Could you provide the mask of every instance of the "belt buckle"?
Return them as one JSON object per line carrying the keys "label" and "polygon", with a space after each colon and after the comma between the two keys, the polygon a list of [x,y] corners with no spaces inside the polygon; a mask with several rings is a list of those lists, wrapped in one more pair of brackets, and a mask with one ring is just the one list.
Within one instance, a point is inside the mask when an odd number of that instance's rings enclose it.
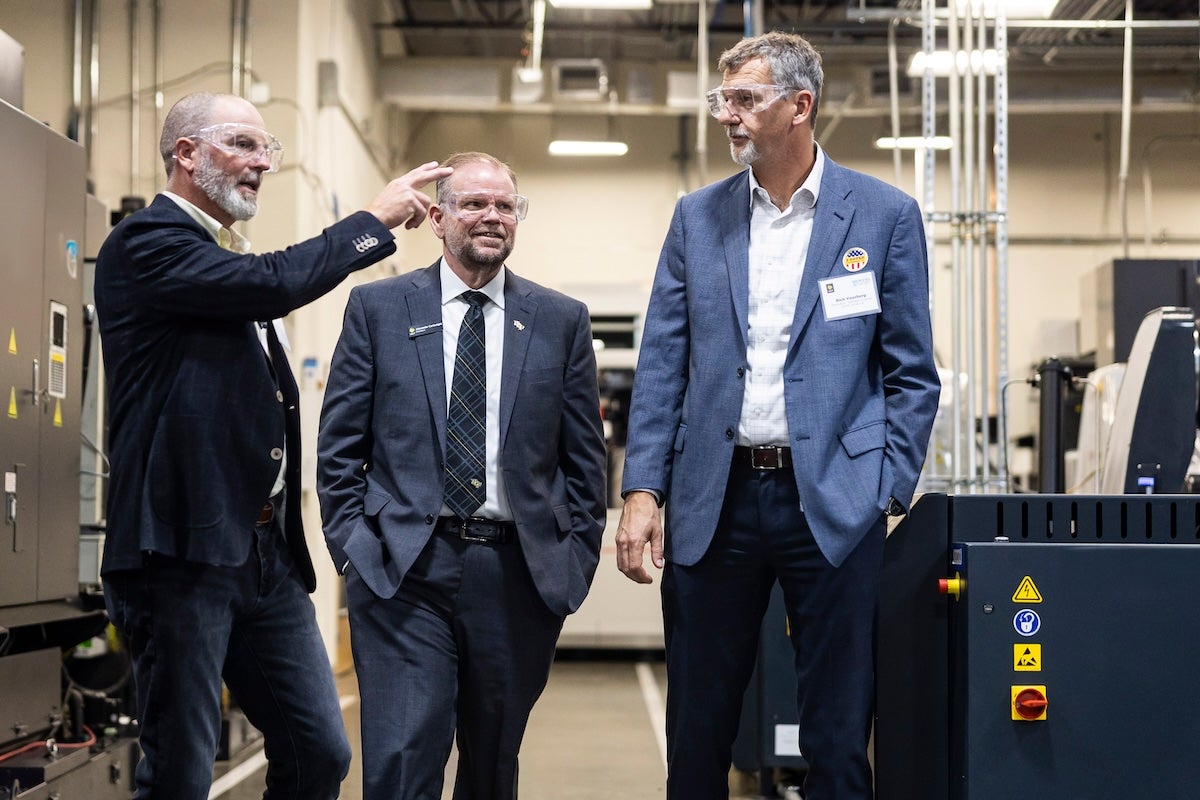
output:
{"label": "belt buckle", "polygon": [[458,527],[459,538],[467,542],[485,543],[493,541],[486,537],[472,534],[467,531],[472,521],[470,518],[463,519]]}
{"label": "belt buckle", "polygon": [[754,469],[763,470],[772,470],[782,468],[782,448],[778,446],[757,446],[751,448],[751,465]]}

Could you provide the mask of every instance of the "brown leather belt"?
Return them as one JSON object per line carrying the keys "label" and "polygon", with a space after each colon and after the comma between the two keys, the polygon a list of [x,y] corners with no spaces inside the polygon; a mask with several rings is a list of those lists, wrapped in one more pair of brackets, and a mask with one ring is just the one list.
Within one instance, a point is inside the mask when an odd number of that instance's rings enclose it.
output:
{"label": "brown leather belt", "polygon": [[770,470],[791,468],[792,461],[790,448],[781,446],[741,446],[734,446],[734,461],[757,470]]}
{"label": "brown leather belt", "polygon": [[505,544],[515,539],[515,524],[511,522],[472,517],[465,519],[454,517],[439,517],[436,528],[439,533],[453,536],[466,541],[495,544]]}
{"label": "brown leather belt", "polygon": [[261,509],[255,523],[258,526],[264,526],[270,524],[274,517],[276,512],[276,501],[271,500]]}

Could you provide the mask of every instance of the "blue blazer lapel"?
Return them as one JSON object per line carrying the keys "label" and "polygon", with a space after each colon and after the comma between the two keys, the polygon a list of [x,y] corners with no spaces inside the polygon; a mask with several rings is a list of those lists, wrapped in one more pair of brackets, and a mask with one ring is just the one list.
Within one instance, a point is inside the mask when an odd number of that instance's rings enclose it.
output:
{"label": "blue blazer lapel", "polygon": [[526,284],[505,267],[505,309],[504,342],[500,403],[500,446],[502,450],[513,411],[519,382],[531,338],[535,333],[535,324],[537,304]]}
{"label": "blue blazer lapel", "polygon": [[717,207],[721,217],[721,237],[724,247],[731,292],[738,328],[743,337],[743,348],[747,345],[748,317],[748,294],[749,288],[748,259],[750,215],[748,169],[744,171],[729,183],[729,197]]}
{"label": "blue blazer lapel", "polygon": [[[443,336],[440,328],[433,332],[413,337],[417,351],[422,380],[435,424],[439,440],[444,446],[447,406],[447,393],[443,355]],[[412,289],[406,293],[405,299],[408,309],[410,330],[418,330],[427,325],[441,323],[442,319],[440,282],[436,265],[415,275]]]}
{"label": "blue blazer lapel", "polygon": [[843,178],[841,168],[827,157],[820,192],[816,206],[812,234],[798,295],[795,313],[791,329],[790,351],[797,346],[805,326],[816,306],[819,295],[819,282],[833,273],[840,262],[839,256],[856,209],[849,198],[850,190]]}

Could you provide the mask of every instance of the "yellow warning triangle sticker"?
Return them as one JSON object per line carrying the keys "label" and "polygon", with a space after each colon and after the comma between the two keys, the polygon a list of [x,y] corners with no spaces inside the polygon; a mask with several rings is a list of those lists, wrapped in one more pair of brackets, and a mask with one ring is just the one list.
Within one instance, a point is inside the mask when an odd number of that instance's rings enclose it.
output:
{"label": "yellow warning triangle sticker", "polygon": [[61,408],[61,399],[56,399],[55,411],[53,418],[53,423],[54,427],[62,427],[63,423],[63,420]]}
{"label": "yellow warning triangle sticker", "polygon": [[1027,603],[1039,603],[1043,602],[1042,596],[1030,576],[1024,576],[1012,597],[1012,602]]}
{"label": "yellow warning triangle sticker", "polygon": [[17,404],[15,392],[15,387],[10,388],[10,399],[8,409],[8,417],[12,419],[18,418]]}
{"label": "yellow warning triangle sticker", "polygon": [[10,330],[10,338],[8,348],[8,353],[15,355],[18,353],[16,340],[15,335],[15,328]]}
{"label": "yellow warning triangle sticker", "polygon": [[1014,670],[1019,671],[1041,671],[1041,646],[1036,644],[1021,645],[1014,645]]}

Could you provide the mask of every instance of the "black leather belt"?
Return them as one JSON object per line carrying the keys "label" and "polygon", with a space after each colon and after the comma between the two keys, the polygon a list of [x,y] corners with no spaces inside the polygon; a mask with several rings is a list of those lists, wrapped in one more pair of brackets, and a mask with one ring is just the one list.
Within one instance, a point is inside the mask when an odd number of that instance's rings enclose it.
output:
{"label": "black leather belt", "polygon": [[474,517],[463,519],[456,517],[439,517],[436,530],[443,534],[454,536],[466,541],[496,544],[504,544],[512,541],[515,536],[515,524],[511,522],[492,520]]}
{"label": "black leather belt", "polygon": [[734,461],[757,470],[772,470],[792,467],[791,448],[779,446],[734,446]]}

